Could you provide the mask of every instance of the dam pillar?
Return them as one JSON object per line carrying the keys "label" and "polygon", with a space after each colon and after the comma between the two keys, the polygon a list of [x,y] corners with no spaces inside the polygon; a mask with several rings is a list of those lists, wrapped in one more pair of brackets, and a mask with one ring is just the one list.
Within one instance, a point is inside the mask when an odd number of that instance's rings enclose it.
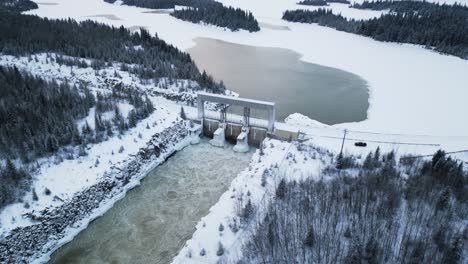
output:
{"label": "dam pillar", "polygon": [[198,144],[200,141],[200,136],[202,133],[203,129],[202,125],[198,124],[194,124],[193,121],[190,120],[190,122],[188,126],[189,135],[190,143],[193,144]]}
{"label": "dam pillar", "polygon": [[225,140],[226,120],[226,114],[227,106],[223,104],[221,104],[220,119],[220,123],[218,129],[214,132],[212,141],[210,139],[210,144],[217,147],[224,147],[226,139]]}
{"label": "dam pillar", "polygon": [[214,146],[219,147],[224,147],[226,139],[225,140],[225,135],[226,123],[222,122],[224,123],[219,123],[219,126],[213,134],[213,139],[210,140],[209,143]]}
{"label": "dam pillar", "polygon": [[267,128],[268,132],[273,132],[274,130],[275,115],[275,110],[274,108],[270,108],[269,110],[268,108],[268,123]]}
{"label": "dam pillar", "polygon": [[199,96],[198,95],[197,100],[198,114],[198,118],[199,120],[203,120],[204,118],[204,100]]}
{"label": "dam pillar", "polygon": [[245,126],[243,126],[241,130],[241,133],[238,135],[236,144],[233,148],[234,151],[244,153],[249,151],[248,136],[249,132],[249,128]]}

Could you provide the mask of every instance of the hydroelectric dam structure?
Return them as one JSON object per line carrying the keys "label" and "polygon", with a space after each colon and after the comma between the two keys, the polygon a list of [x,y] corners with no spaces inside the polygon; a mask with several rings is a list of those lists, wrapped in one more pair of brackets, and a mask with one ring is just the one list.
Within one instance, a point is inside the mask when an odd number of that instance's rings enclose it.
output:
{"label": "hydroelectric dam structure", "polygon": [[[230,96],[199,92],[197,95],[197,102],[198,112],[196,122],[201,124],[201,133],[205,136],[212,138],[210,142],[213,146],[223,147],[226,141],[236,144],[233,149],[239,152],[245,152],[249,150],[249,145],[259,146],[262,141],[267,137],[291,140],[297,138],[297,133],[283,130],[275,129],[275,103],[271,102]],[[215,112],[205,110],[205,102],[215,103],[221,111]],[[260,111],[264,114],[266,114],[266,118],[252,118],[251,114],[253,110]],[[228,110],[233,107],[242,108],[241,114],[228,114]]]}

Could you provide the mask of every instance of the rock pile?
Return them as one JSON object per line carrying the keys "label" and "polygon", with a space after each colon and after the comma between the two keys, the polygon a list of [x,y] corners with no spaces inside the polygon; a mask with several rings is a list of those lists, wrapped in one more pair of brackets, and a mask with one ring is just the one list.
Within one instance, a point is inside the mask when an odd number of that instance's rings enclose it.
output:
{"label": "rock pile", "polygon": [[29,226],[16,228],[9,233],[6,237],[0,238],[0,263],[28,263],[40,257],[44,254],[50,253],[57,245],[58,241],[66,235],[66,229],[69,227],[76,227],[90,217],[93,212],[106,202],[125,190],[124,186],[129,183],[132,178],[136,178],[140,176],[151,162],[160,157],[165,159],[172,154],[175,150],[174,146],[185,138],[188,133],[183,122],[179,122],[161,132],[154,135],[144,148],[141,148],[136,156],[129,162],[117,173],[113,175],[108,175],[99,182],[76,194],[71,200],[67,201],[62,205],[52,210],[44,210],[33,218],[40,223]]}

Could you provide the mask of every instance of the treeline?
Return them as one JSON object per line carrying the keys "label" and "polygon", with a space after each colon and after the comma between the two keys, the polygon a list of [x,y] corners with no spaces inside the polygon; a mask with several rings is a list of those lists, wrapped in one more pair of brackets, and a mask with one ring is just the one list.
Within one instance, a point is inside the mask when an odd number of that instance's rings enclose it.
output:
{"label": "treeline", "polygon": [[[202,7],[202,6],[208,4],[206,3],[212,0],[123,0],[124,5],[143,7],[141,8],[158,9],[172,9],[176,6]],[[118,0],[104,0],[105,2],[112,3],[116,2]]]}
{"label": "treeline", "polygon": [[346,0],[325,0],[329,3],[337,3],[346,4],[350,4],[350,1]]}
{"label": "treeline", "polygon": [[25,162],[34,157],[56,152],[60,146],[71,144],[74,139],[80,135],[78,128],[74,121],[88,115],[89,108],[95,105],[95,98],[86,87],[81,87],[83,94],[79,92],[77,87],[71,87],[64,83],[48,82],[30,75],[20,73],[17,68],[0,67],[0,110],[0,154],[2,158],[14,158],[21,157]]}
{"label": "treeline", "polygon": [[243,259],[237,263],[437,263],[458,264],[466,260],[468,206],[467,202],[468,176],[461,165],[441,151],[437,152],[430,161],[415,162],[410,159],[403,160],[398,164],[393,153],[382,155],[377,151],[367,157],[364,165],[354,165],[352,174],[331,170],[322,172],[334,178],[328,181],[310,179],[299,182],[280,181],[271,205],[265,205],[257,210],[265,212],[254,224],[254,234],[244,248]]}
{"label": "treeline", "polygon": [[[63,158],[70,159],[87,155],[85,146],[105,141],[116,133],[120,134],[137,125],[139,121],[149,116],[155,109],[150,99],[146,97],[142,97],[136,90],[122,86],[115,86],[110,94],[97,93],[96,98],[86,86],[71,86],[66,83],[48,82],[26,73],[22,73],[16,68],[11,68],[0,66],[0,201],[0,208],[7,204],[18,201],[29,188],[31,177],[26,169],[16,168],[11,160],[20,159],[23,164],[30,163],[39,157],[55,155],[55,161],[60,162]],[[78,126],[78,120],[87,117],[91,107],[95,107],[93,127],[86,121],[84,125]],[[133,106],[127,117],[122,114],[119,107],[119,102],[127,102]],[[103,118],[103,113],[112,113],[111,118]]]}
{"label": "treeline", "polygon": [[303,0],[305,1],[301,1],[296,4],[300,5],[315,6],[328,6],[328,5],[327,1],[321,0]]}
{"label": "treeline", "polygon": [[286,11],[283,16],[283,19],[294,22],[311,23],[317,23],[323,26],[333,27],[338,30],[368,36],[380,41],[387,41],[423,45],[428,48],[443,53],[451,54],[460,57],[464,59],[468,58],[468,7],[457,4],[452,5],[415,1],[379,1],[375,2],[364,2],[360,4],[355,3],[352,7],[362,9],[370,9],[377,10],[390,9],[390,13],[368,20],[359,20],[347,19],[340,15],[336,15],[329,11],[321,9],[313,11],[304,10]]}
{"label": "treeline", "polygon": [[[157,80],[162,77],[167,77],[175,79],[189,79],[201,82],[202,75],[189,55],[166,43],[156,36],[151,36],[148,31],[142,29],[140,33],[133,34],[123,27],[117,28],[91,21],[79,22],[70,19],[66,20],[53,20],[45,19],[34,16],[16,14],[0,10],[0,53],[20,56],[43,52],[49,52],[74,57],[91,59],[93,67],[98,69],[109,65],[114,62],[118,62],[128,65],[134,65],[126,67],[141,78]],[[202,87],[216,93],[224,92],[225,86],[213,81],[209,83],[204,83]]]}
{"label": "treeline", "polygon": [[388,10],[391,12],[397,12],[401,13],[406,12],[426,12],[433,11],[433,9],[443,10],[447,12],[464,10],[464,12],[468,12],[468,7],[459,3],[455,3],[451,5],[444,3],[435,3],[424,1],[409,0],[403,1],[396,1],[388,0],[384,1],[380,0],[374,1],[368,1],[366,0],[361,3],[354,2],[351,6],[353,8],[360,9],[383,10]]}
{"label": "treeline", "polygon": [[362,22],[361,21],[349,20],[340,14],[337,15],[333,14],[331,9],[326,9],[321,8],[312,11],[306,10],[297,10],[291,11],[289,10],[285,11],[282,18],[288,21],[304,23],[316,23],[322,26],[326,26],[334,28],[341,31],[349,32],[353,33],[357,33]]}
{"label": "treeline", "polygon": [[328,6],[330,2],[331,3],[338,3],[349,4],[350,2],[346,0],[304,0],[297,3],[298,5],[315,6]]}
{"label": "treeline", "polygon": [[26,170],[16,167],[11,160],[7,160],[3,166],[0,162],[0,210],[6,205],[14,202],[19,201],[24,194],[29,188],[31,180],[31,176]]}
{"label": "treeline", "polygon": [[[128,5],[154,9],[166,9],[173,8],[176,6],[183,6],[188,8],[186,8],[175,10],[171,15],[177,18],[195,23],[205,22],[205,23],[228,28],[233,31],[244,29],[250,32],[260,31],[260,28],[257,21],[251,13],[238,8],[227,7],[220,3],[213,0],[123,0],[124,4]],[[110,3],[114,3],[117,0],[103,0]]]}
{"label": "treeline", "polygon": [[36,9],[39,7],[36,3],[29,0],[0,0],[0,9],[8,10],[9,11],[18,13],[23,12],[29,10]]}
{"label": "treeline", "polygon": [[[91,143],[92,144],[99,143],[106,140],[110,137],[114,136],[115,133],[122,134],[129,129],[135,127],[139,121],[144,119],[154,112],[155,109],[151,101],[148,97],[143,97],[136,91],[134,89],[121,87],[114,87],[112,93],[108,94],[97,93],[97,99],[94,118],[94,129],[92,129],[90,125],[86,121],[82,128],[79,141],[75,142],[77,144],[81,144],[79,151],[79,155],[86,155],[85,151],[81,146]],[[129,102],[134,108],[128,114],[126,118],[122,114],[118,104],[120,102]],[[103,118],[103,113],[107,113],[112,111],[113,115],[111,119],[107,119]]]}
{"label": "treeline", "polygon": [[[77,155],[86,155],[85,146],[90,143],[99,143],[114,135],[115,130],[121,133],[137,125],[138,121],[148,117],[155,109],[150,99],[142,96],[136,91],[129,88],[116,86],[110,94],[97,93],[97,99],[86,86],[72,87],[65,83],[58,84],[54,81],[48,82],[28,74],[19,72],[17,68],[10,68],[0,67],[0,124],[0,159],[11,159],[20,158],[25,164],[39,157],[54,154],[62,147],[70,145],[78,148],[76,152],[74,148],[69,149],[66,158],[73,158]],[[81,127],[77,127],[77,120],[87,117],[91,107],[95,107],[94,130],[87,122]],[[118,102],[128,102],[134,107],[125,119],[118,106]],[[107,112],[113,112],[113,117],[110,121],[103,118],[102,114]]]}
{"label": "treeline", "polygon": [[195,23],[203,22],[203,23],[216,25],[222,27],[228,28],[233,31],[241,29],[247,30],[250,32],[260,31],[260,28],[257,21],[254,17],[251,12],[246,12],[239,8],[227,7],[222,6],[218,5],[212,5],[207,7],[199,8],[185,8],[174,11],[171,15],[177,18]]}

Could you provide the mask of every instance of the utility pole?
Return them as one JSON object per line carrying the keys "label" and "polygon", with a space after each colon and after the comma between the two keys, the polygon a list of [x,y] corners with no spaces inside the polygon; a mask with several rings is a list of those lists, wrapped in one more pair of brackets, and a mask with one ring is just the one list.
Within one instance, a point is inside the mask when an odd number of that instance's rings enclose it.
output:
{"label": "utility pole", "polygon": [[343,152],[344,144],[347,132],[346,128],[344,131],[344,135],[343,137],[341,149],[339,154],[337,158],[336,164],[336,168],[340,170],[341,170],[342,166],[343,154],[342,154]]}
{"label": "utility pole", "polygon": [[347,132],[347,129],[345,129],[344,132],[343,141],[342,139],[342,144],[340,152],[340,155],[342,155],[344,145]]}

